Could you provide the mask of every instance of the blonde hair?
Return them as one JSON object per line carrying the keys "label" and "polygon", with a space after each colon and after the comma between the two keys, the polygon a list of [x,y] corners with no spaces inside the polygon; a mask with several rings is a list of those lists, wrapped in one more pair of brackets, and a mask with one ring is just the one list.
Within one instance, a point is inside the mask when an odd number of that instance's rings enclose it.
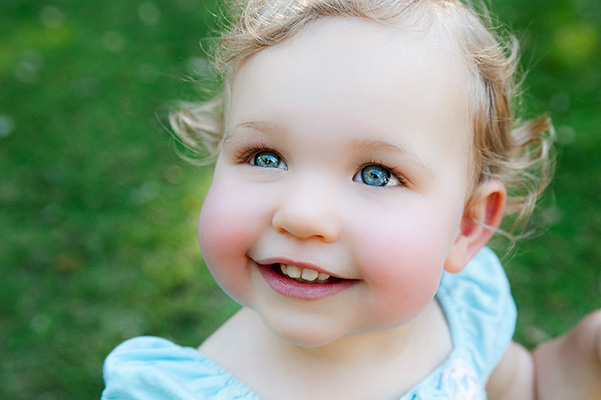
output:
{"label": "blonde hair", "polygon": [[[265,48],[276,45],[293,36],[311,22],[324,17],[352,17],[365,19],[382,24],[408,28],[417,26],[440,30],[457,44],[457,48],[465,57],[473,77],[470,92],[470,108],[473,137],[471,168],[474,188],[489,179],[497,179],[504,184],[508,192],[506,215],[514,215],[513,224],[507,231],[512,233],[519,227],[524,227],[536,204],[537,199],[549,182],[553,173],[552,144],[555,135],[550,121],[545,115],[531,121],[521,122],[514,117],[518,42],[513,36],[502,37],[494,27],[485,5],[468,4],[453,0],[234,0],[232,24],[223,34],[216,56],[217,69],[226,81],[245,60]],[[187,104],[170,117],[172,129],[189,149],[204,156],[204,163],[212,162],[218,154],[224,135],[224,122],[227,93],[225,89],[210,101],[199,104]]]}

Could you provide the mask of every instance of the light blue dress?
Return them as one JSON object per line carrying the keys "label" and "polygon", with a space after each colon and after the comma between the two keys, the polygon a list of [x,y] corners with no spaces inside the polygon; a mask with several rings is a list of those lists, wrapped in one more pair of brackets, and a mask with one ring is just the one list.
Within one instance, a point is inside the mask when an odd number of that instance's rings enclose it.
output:
{"label": "light blue dress", "polygon": [[[444,273],[436,296],[446,316],[452,337],[453,349],[447,361],[403,396],[400,400],[422,400],[453,399],[461,400],[486,399],[484,388],[490,374],[500,360],[513,335],[516,318],[516,308],[511,296],[506,276],[496,254],[484,247],[460,274]],[[104,365],[104,376],[106,387],[102,395],[102,400],[117,399],[142,399],[146,400],[161,399],[196,400],[201,399],[224,400],[259,400],[258,396],[224,369],[195,349],[176,345],[168,340],[152,337],[138,337],[125,342],[116,348],[107,358]]]}

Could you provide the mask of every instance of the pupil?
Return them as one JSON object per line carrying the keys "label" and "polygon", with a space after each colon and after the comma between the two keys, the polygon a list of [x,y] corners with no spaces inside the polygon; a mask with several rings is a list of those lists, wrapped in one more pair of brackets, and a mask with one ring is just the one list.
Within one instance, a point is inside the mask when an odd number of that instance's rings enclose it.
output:
{"label": "pupil", "polygon": [[390,173],[385,168],[377,166],[371,166],[365,167],[362,171],[362,178],[364,182],[368,185],[373,186],[385,186],[389,182],[390,178]]}
{"label": "pupil", "polygon": [[257,165],[257,166],[269,168],[275,168],[278,166],[279,160],[277,156],[271,153],[261,153],[256,156],[255,164]]}

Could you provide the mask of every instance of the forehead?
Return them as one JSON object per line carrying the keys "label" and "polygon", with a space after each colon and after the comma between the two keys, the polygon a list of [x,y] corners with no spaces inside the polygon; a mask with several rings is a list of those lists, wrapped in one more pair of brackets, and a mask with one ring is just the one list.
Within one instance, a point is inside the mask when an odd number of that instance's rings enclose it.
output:
{"label": "forehead", "polygon": [[[460,101],[456,105],[467,107],[467,97],[470,75],[466,64],[449,37],[429,26],[407,28],[388,26],[357,18],[341,17],[329,17],[312,22],[295,35],[277,45],[269,47],[250,57],[237,69],[230,80],[230,105],[234,105],[247,90],[262,84],[264,96],[271,88],[286,86],[288,91],[294,91],[299,102],[315,87],[319,88],[318,93],[313,93],[317,99],[329,111],[336,105],[327,101],[345,96],[361,96],[366,104],[375,97],[387,96],[394,87],[402,87],[405,92],[420,91],[427,98],[430,107],[440,107],[441,93],[452,94]],[[295,104],[288,99],[280,106],[293,108]],[[401,104],[390,112],[398,113],[401,109]]]}

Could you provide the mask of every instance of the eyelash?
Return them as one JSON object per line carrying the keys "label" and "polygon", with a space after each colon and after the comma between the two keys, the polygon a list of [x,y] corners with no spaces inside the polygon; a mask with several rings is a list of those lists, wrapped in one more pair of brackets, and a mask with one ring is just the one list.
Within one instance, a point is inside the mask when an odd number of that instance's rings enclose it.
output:
{"label": "eyelash", "polygon": [[378,166],[383,168],[389,171],[392,177],[396,178],[399,182],[401,186],[408,186],[410,182],[404,176],[398,168],[388,166],[387,164],[380,161],[374,160],[376,159],[372,159],[367,161],[360,164],[357,170],[358,172],[363,170],[365,167],[372,166]]}
{"label": "eyelash", "polygon": [[[285,159],[278,152],[267,146],[262,144],[249,144],[237,151],[235,158],[236,162],[242,164],[249,163],[255,155],[261,152],[271,152],[277,154],[285,163]],[[391,176],[398,180],[401,186],[408,186],[410,182],[403,175],[397,168],[391,167],[384,163],[375,159],[370,159],[359,164],[356,171],[358,172],[369,166],[378,166],[384,168],[390,172]]]}
{"label": "eyelash", "polygon": [[254,156],[261,152],[271,152],[278,155],[283,159],[283,157],[276,151],[264,145],[260,144],[249,144],[238,151],[235,155],[235,159],[237,163],[249,163]]}

